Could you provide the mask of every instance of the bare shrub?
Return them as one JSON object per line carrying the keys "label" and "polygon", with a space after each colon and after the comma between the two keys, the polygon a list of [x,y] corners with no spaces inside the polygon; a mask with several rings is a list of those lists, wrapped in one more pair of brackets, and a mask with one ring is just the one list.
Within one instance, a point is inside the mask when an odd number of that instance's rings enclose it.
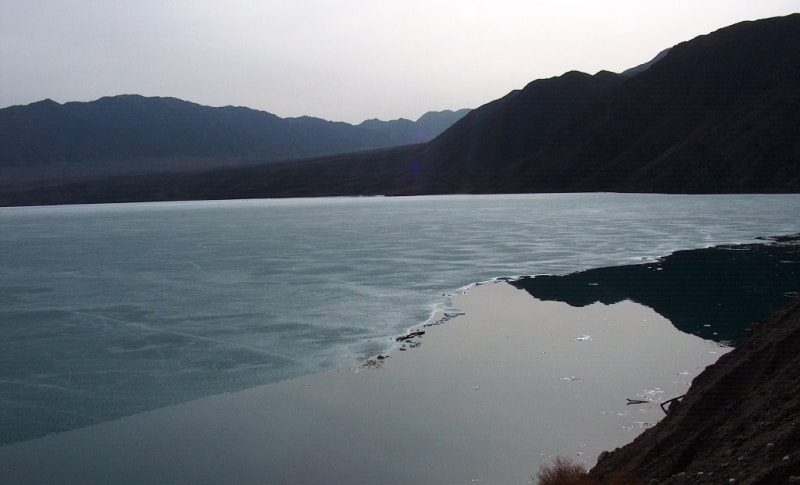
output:
{"label": "bare shrub", "polygon": [[573,461],[565,457],[557,456],[553,461],[553,463],[541,466],[536,478],[537,485],[592,485],[594,482],[590,479],[584,466]]}

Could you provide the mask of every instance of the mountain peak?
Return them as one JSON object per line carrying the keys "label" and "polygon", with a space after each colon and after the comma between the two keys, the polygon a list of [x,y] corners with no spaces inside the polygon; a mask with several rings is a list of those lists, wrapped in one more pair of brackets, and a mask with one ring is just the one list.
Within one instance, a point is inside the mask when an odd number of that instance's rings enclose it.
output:
{"label": "mountain peak", "polygon": [[[30,107],[32,109],[51,109],[63,106],[61,104],[49,98],[47,98],[36,102],[31,103],[26,107]],[[24,108],[27,106],[17,105],[10,108]]]}

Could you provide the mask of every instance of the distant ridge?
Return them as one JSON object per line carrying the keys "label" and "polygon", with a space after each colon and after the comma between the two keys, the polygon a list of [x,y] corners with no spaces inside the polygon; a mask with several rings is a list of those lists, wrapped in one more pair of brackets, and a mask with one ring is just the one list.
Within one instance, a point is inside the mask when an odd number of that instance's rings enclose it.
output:
{"label": "distant ridge", "polygon": [[443,133],[427,143],[320,158],[186,174],[114,178],[41,189],[0,193],[0,202],[6,205],[156,200],[326,196],[331,195],[576,192],[595,191],[680,193],[763,193],[800,192],[800,14],[740,23],[680,44],[652,62],[623,74],[570,72],[555,78],[539,80],[470,112]]}
{"label": "distant ridge", "polygon": [[173,98],[120,95],[101,98],[92,102],[72,102],[60,104],[48,99],[25,106],[14,106],[0,110],[0,172],[5,182],[40,180],[76,180],[104,175],[127,175],[157,172],[194,171],[204,169],[354,152],[429,141],[469,111],[430,113],[417,122],[377,121],[357,126],[310,117],[282,118],[267,112],[232,106],[213,108]]}
{"label": "distant ridge", "polygon": [[376,119],[367,120],[358,125],[358,126],[387,136],[393,146],[422,143],[429,141],[443,132],[471,111],[470,109],[463,109],[456,111],[449,110],[434,112],[427,112],[414,122],[406,119],[400,119],[388,121],[383,121]]}

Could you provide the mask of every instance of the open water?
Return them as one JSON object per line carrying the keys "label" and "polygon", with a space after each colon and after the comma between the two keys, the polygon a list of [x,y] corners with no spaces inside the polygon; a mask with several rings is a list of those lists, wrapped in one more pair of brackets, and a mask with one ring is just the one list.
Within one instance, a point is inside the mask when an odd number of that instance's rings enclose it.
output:
{"label": "open water", "polygon": [[793,233],[800,230],[800,195],[686,196],[601,194],[550,195],[456,196],[393,198],[341,198],[129,204],[16,208],[0,208],[0,445],[89,425],[213,394],[228,392],[339,367],[355,366],[365,358],[391,351],[395,336],[427,320],[435,309],[447,308],[449,296],[473,284],[500,277],[566,272],[654,259],[677,250],[753,241],[756,237]]}

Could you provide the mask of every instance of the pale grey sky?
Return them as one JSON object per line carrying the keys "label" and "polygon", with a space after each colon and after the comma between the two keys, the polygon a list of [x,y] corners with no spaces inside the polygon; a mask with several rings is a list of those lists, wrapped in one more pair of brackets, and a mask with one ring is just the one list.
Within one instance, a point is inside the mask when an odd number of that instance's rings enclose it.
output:
{"label": "pale grey sky", "polygon": [[535,79],[555,76],[574,69],[592,73],[605,69],[618,72],[649,60],[664,48],[737,22],[788,14],[800,9],[799,0],[584,0],[282,0],[0,0],[0,108],[50,98],[60,102],[93,100],[103,96],[130,93],[152,96],[171,96],[211,106],[238,105],[268,111],[282,117],[307,115],[354,123],[369,119],[417,118],[428,110],[475,108]]}

